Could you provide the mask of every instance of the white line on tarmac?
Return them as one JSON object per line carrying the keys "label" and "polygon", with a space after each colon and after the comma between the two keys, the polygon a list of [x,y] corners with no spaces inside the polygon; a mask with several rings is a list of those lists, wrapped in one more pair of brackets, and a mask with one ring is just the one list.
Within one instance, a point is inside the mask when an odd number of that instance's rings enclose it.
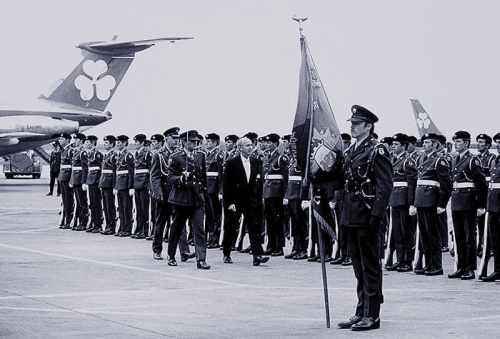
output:
{"label": "white line on tarmac", "polygon": [[245,287],[250,286],[246,284],[235,283],[222,280],[207,278],[197,277],[189,275],[179,274],[173,274],[162,271],[117,263],[107,261],[103,261],[79,257],[71,256],[39,250],[0,243],[0,247],[31,253],[41,254],[42,255],[77,261],[96,264],[104,266],[133,270],[143,272],[160,274],[171,280],[178,281],[184,281],[188,279],[196,281],[210,282],[232,286]]}
{"label": "white line on tarmac", "polygon": [[23,231],[0,231],[0,234],[26,234],[40,232],[57,229],[56,227],[52,226],[49,227],[39,228],[25,230]]}

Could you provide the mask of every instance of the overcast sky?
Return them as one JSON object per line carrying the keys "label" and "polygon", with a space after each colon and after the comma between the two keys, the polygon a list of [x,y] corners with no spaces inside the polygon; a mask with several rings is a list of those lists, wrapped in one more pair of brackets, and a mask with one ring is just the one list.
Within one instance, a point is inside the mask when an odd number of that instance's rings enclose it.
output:
{"label": "overcast sky", "polygon": [[65,77],[82,58],[76,44],[84,41],[107,40],[116,34],[121,39],[137,39],[179,35],[194,36],[194,40],[173,44],[158,45],[138,55],[108,107],[114,119],[90,131],[100,136],[110,133],[117,134],[156,133],[172,126],[197,129],[203,133],[212,132],[241,134],[251,130],[260,134],[272,132],[290,133],[296,108],[300,57],[297,25],[289,18],[295,14],[309,17],[304,30],[341,130],[347,130],[347,120],[352,103],[364,105],[377,114],[381,121],[376,129],[383,136],[398,132],[417,133],[408,98],[418,98],[442,131],[449,135],[459,129],[468,129],[472,134],[500,132],[499,104],[500,76],[500,1],[473,0],[363,1],[166,1],[8,1],[0,13],[2,49],[0,104],[30,101],[47,90],[58,79]]}

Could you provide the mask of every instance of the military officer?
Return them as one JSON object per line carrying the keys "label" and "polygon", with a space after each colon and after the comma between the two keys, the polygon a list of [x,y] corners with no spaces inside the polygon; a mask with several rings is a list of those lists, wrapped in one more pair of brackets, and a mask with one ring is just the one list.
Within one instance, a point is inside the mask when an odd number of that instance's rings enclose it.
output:
{"label": "military officer", "polygon": [[70,143],[71,137],[69,134],[61,134],[58,140],[62,148],[61,155],[60,169],[58,179],[61,186],[62,203],[63,207],[62,216],[60,226],[61,229],[70,229],[74,211],[74,198],[73,191],[69,184],[71,173],[71,168],[72,144]]}
{"label": "military officer", "polygon": [[345,153],[344,173],[345,177],[345,189],[341,219],[341,224],[346,227],[348,240],[349,252],[352,259],[354,272],[357,279],[357,286],[358,302],[355,315],[346,321],[338,324],[339,328],[350,328],[355,331],[371,330],[380,327],[380,306],[383,302],[382,285],[382,271],[380,257],[380,250],[382,246],[380,235],[380,229],[388,206],[393,184],[393,171],[389,152],[384,145],[374,143],[372,138],[374,125],[378,120],[377,116],[367,109],[358,105],[354,105],[351,110],[351,135],[357,141]]}
{"label": "military officer", "polygon": [[[491,175],[491,170],[494,166],[495,160],[495,155],[488,150],[491,148],[492,143],[492,139],[489,135],[485,134],[480,134],[476,136],[476,140],[478,147],[478,157],[481,162],[482,169],[484,174],[485,174],[487,183],[489,183]],[[484,236],[485,215],[477,216],[478,242],[478,257],[482,257],[482,248]]]}
{"label": "military officer", "polygon": [[232,134],[228,135],[224,138],[225,144],[225,148],[224,161],[226,161],[231,158],[237,155],[238,150],[237,152],[236,143],[239,138],[237,135]]}
{"label": "military officer", "polygon": [[[491,178],[489,184],[487,199],[488,225],[492,240],[494,259],[494,270],[490,275],[486,276],[486,270],[481,273],[480,280],[487,282],[493,282],[500,279],[500,132],[494,135],[493,139],[495,143],[498,154],[492,164],[490,171]],[[489,259],[488,254],[489,250],[488,241],[486,248],[482,249],[487,252],[482,255]],[[485,265],[487,266],[487,259]]]}
{"label": "military officer", "polygon": [[[56,180],[59,175],[61,159],[61,148],[58,141],[52,143],[53,150],[50,154],[49,166],[50,164],[50,173],[49,192],[47,193],[47,197],[53,195],[54,184]],[[60,186],[58,182],[57,187],[57,196],[61,195],[60,194]]]}
{"label": "military officer", "polygon": [[[417,186],[415,196],[415,206],[417,210],[418,224],[425,259],[426,267],[416,266],[414,270],[415,274],[423,274],[431,276],[443,274],[442,266],[441,239],[438,218],[439,214],[446,212],[446,208],[451,192],[451,181],[449,164],[444,157],[440,156],[437,151],[439,135],[432,133],[427,133],[422,138],[424,153],[421,157],[417,168],[418,172]],[[415,212],[411,210],[411,215]]]}
{"label": "military officer", "polygon": [[105,152],[103,156],[101,175],[99,181],[99,188],[101,189],[104,215],[106,224],[104,229],[101,233],[104,235],[111,235],[115,233],[116,225],[116,214],[115,195],[113,191],[116,180],[116,159],[117,155],[114,149],[116,142],[116,137],[112,135],[108,135],[103,138]]}
{"label": "military officer", "polygon": [[102,196],[99,187],[99,182],[101,174],[103,155],[96,147],[98,138],[94,135],[89,135],[85,141],[85,146],[87,150],[88,168],[87,180],[85,184],[89,195],[89,203],[91,215],[91,221],[89,226],[86,232],[99,233],[102,231],[103,216],[102,201]]}
{"label": "military officer", "polygon": [[417,177],[417,173],[416,164],[406,151],[408,141],[406,135],[402,133],[398,133],[393,136],[392,149],[393,157],[392,161],[393,169],[393,189],[390,202],[392,217],[392,239],[395,243],[395,247],[397,255],[397,262],[393,265],[386,268],[390,271],[407,272],[412,270],[411,263],[413,259],[411,249],[414,243],[412,236],[409,209],[416,211],[414,205],[414,199]]}
{"label": "military officer", "polygon": [[265,141],[267,145],[268,154],[265,160],[264,167],[264,187],[263,191],[265,218],[267,227],[268,242],[266,254],[270,254],[273,256],[284,256],[283,249],[285,245],[283,218],[284,211],[283,202],[288,184],[288,176],[289,158],[285,155],[280,154],[278,148],[280,137],[276,133],[272,133],[266,136]]}
{"label": "military officer", "polygon": [[69,184],[73,189],[76,201],[76,208],[75,221],[72,230],[77,231],[86,231],[88,220],[89,215],[86,183],[88,171],[88,161],[87,152],[83,145],[84,141],[86,140],[86,136],[81,133],[76,133],[75,136],[74,147],[71,160],[71,175]]}
{"label": "military officer", "polygon": [[174,211],[174,217],[171,232],[169,238],[168,253],[169,257],[168,266],[176,266],[175,253],[182,231],[186,226],[186,221],[189,219],[192,228],[197,262],[197,268],[206,270],[211,268],[206,262],[206,239],[203,224],[205,197],[207,187],[206,166],[205,153],[194,150],[202,138],[196,130],[189,130],[179,136],[183,146],[183,149],[173,154],[169,160],[168,171],[168,181],[172,186],[168,201],[173,205]]}
{"label": "military officer", "polygon": [[[151,170],[150,173],[150,197],[151,205],[150,203],[151,217],[151,222],[150,222],[152,226],[151,231],[146,238],[148,240],[154,240],[154,227],[155,221],[160,210],[159,200],[153,198],[153,190],[151,186],[152,179],[151,178]],[[156,153],[160,152],[160,151],[163,146],[164,140],[164,136],[161,134],[155,134],[150,137],[151,143],[150,149],[152,156],[152,163]]]}
{"label": "military officer", "polygon": [[134,170],[135,166],[134,161],[134,157],[131,152],[127,150],[129,137],[125,135],[119,135],[117,138],[116,151],[116,177],[114,191],[117,196],[119,217],[119,231],[114,236],[127,237],[131,235],[133,219],[132,213],[133,215],[132,207],[133,203],[132,198],[134,195]]}
{"label": "military officer", "polygon": [[480,160],[469,151],[471,136],[467,131],[459,131],[454,134],[453,139],[457,154],[453,160],[452,172],[453,182],[453,190],[451,196],[451,205],[453,225],[456,247],[457,270],[447,276],[450,278],[459,278],[463,280],[475,279],[476,259],[476,216],[484,215],[486,205],[487,185],[484,173],[483,173]]}
{"label": "military officer", "polygon": [[[438,215],[438,220],[441,239],[441,252],[449,252],[448,239],[448,210]],[[443,135],[438,135],[437,138],[438,142],[437,146],[437,150],[438,154],[446,160],[451,167],[452,162],[452,158],[450,154],[447,149],[447,138]]]}
{"label": "military officer", "polygon": [[149,229],[149,186],[150,182],[149,171],[150,171],[152,155],[145,145],[147,137],[143,134],[137,134],[134,138],[135,143],[139,146],[134,155],[134,163],[135,167],[134,172],[134,181],[133,185],[134,189],[135,204],[136,210],[136,227],[135,232],[131,237],[135,239],[145,239]]}
{"label": "military officer", "polygon": [[221,225],[222,207],[221,203],[222,197],[222,179],[224,156],[219,148],[220,136],[215,133],[210,133],[205,136],[206,142],[206,148],[207,152],[206,156],[207,172],[207,188],[206,215],[205,225],[207,234],[207,248],[219,248],[219,239],[221,231]]}

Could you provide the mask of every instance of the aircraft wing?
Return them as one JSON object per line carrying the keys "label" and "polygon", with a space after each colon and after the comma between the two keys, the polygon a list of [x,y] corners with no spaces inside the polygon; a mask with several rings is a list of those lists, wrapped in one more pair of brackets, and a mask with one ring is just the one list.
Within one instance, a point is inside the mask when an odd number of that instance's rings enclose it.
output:
{"label": "aircraft wing", "polygon": [[29,138],[36,137],[45,136],[45,134],[29,132],[8,132],[6,133],[0,133],[0,140],[6,138]]}

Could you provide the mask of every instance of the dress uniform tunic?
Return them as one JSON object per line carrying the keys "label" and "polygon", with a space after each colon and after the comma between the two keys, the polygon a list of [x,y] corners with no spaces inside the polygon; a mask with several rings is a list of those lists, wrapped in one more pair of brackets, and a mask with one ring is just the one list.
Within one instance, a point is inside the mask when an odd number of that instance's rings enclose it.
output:
{"label": "dress uniform tunic", "polygon": [[[73,229],[81,231],[85,230],[87,226],[89,214],[88,206],[87,193],[83,190],[82,185],[86,183],[88,171],[88,164],[87,153],[82,146],[74,149],[72,153],[71,166],[71,171],[70,184],[73,188],[74,193],[77,205],[76,206],[75,220]],[[77,226],[77,220],[79,224]]]}
{"label": "dress uniform tunic", "polygon": [[[483,172],[486,178],[487,183],[489,183],[491,178],[491,171],[495,166],[495,162],[496,156],[487,150],[477,155],[480,161]],[[482,253],[482,248],[484,236],[485,214],[477,217],[478,241],[478,253]],[[477,255],[480,256],[480,254]]]}
{"label": "dress uniform tunic", "polygon": [[206,214],[206,219],[205,224],[208,237],[208,243],[210,247],[218,246],[221,228],[222,205],[219,196],[222,192],[222,178],[224,158],[223,154],[216,147],[214,149],[208,152],[206,157],[207,171],[207,191]]}
{"label": "dress uniform tunic", "polygon": [[135,161],[134,182],[133,187],[135,191],[136,221],[136,225],[135,236],[139,238],[146,238],[149,228],[149,203],[150,167],[151,167],[152,155],[145,147],[140,147],[135,153]]}
{"label": "dress uniform tunic", "polygon": [[288,185],[285,197],[288,201],[287,207],[291,223],[291,233],[293,240],[292,255],[299,254],[304,254],[307,252],[308,244],[308,224],[307,222],[308,218],[306,212],[302,209],[301,204],[303,200],[308,200],[307,186],[303,188],[303,176],[302,171],[298,170],[295,166],[291,166],[289,172]]}
{"label": "dress uniform tunic", "polygon": [[91,214],[91,223],[88,229],[96,232],[101,231],[102,229],[103,218],[102,199],[101,190],[100,192],[99,185],[102,168],[103,156],[101,152],[94,148],[88,152],[88,172],[86,184],[88,185],[89,199],[90,208]]}
{"label": "dress uniform tunic", "polygon": [[116,214],[115,195],[113,194],[113,190],[116,180],[116,161],[117,155],[115,151],[111,150],[104,154],[102,162],[102,166],[101,175],[99,181],[99,187],[102,192],[103,204],[103,208],[106,224],[103,234],[114,234],[116,227]]}
{"label": "dress uniform tunic", "polygon": [[120,224],[119,229],[119,235],[128,236],[131,234],[133,221],[132,210],[132,198],[129,193],[129,190],[133,189],[134,181],[134,156],[127,150],[126,149],[117,152],[116,161],[116,177],[114,189],[117,189],[118,208]]}
{"label": "dress uniform tunic", "polygon": [[[500,155],[497,155],[490,172],[491,178],[488,186],[488,190],[486,210],[488,214],[489,229],[492,236],[492,244],[494,256],[494,276],[496,273],[496,279],[500,278],[500,206]],[[484,251],[489,251],[489,248],[485,248]]]}
{"label": "dress uniform tunic", "polygon": [[61,227],[66,229],[71,228],[71,222],[73,218],[74,208],[74,202],[73,189],[69,185],[71,174],[71,161],[72,153],[73,149],[71,145],[66,145],[61,153],[61,158],[60,169],[58,179],[61,185],[61,192],[63,207],[63,215],[61,225]]}

